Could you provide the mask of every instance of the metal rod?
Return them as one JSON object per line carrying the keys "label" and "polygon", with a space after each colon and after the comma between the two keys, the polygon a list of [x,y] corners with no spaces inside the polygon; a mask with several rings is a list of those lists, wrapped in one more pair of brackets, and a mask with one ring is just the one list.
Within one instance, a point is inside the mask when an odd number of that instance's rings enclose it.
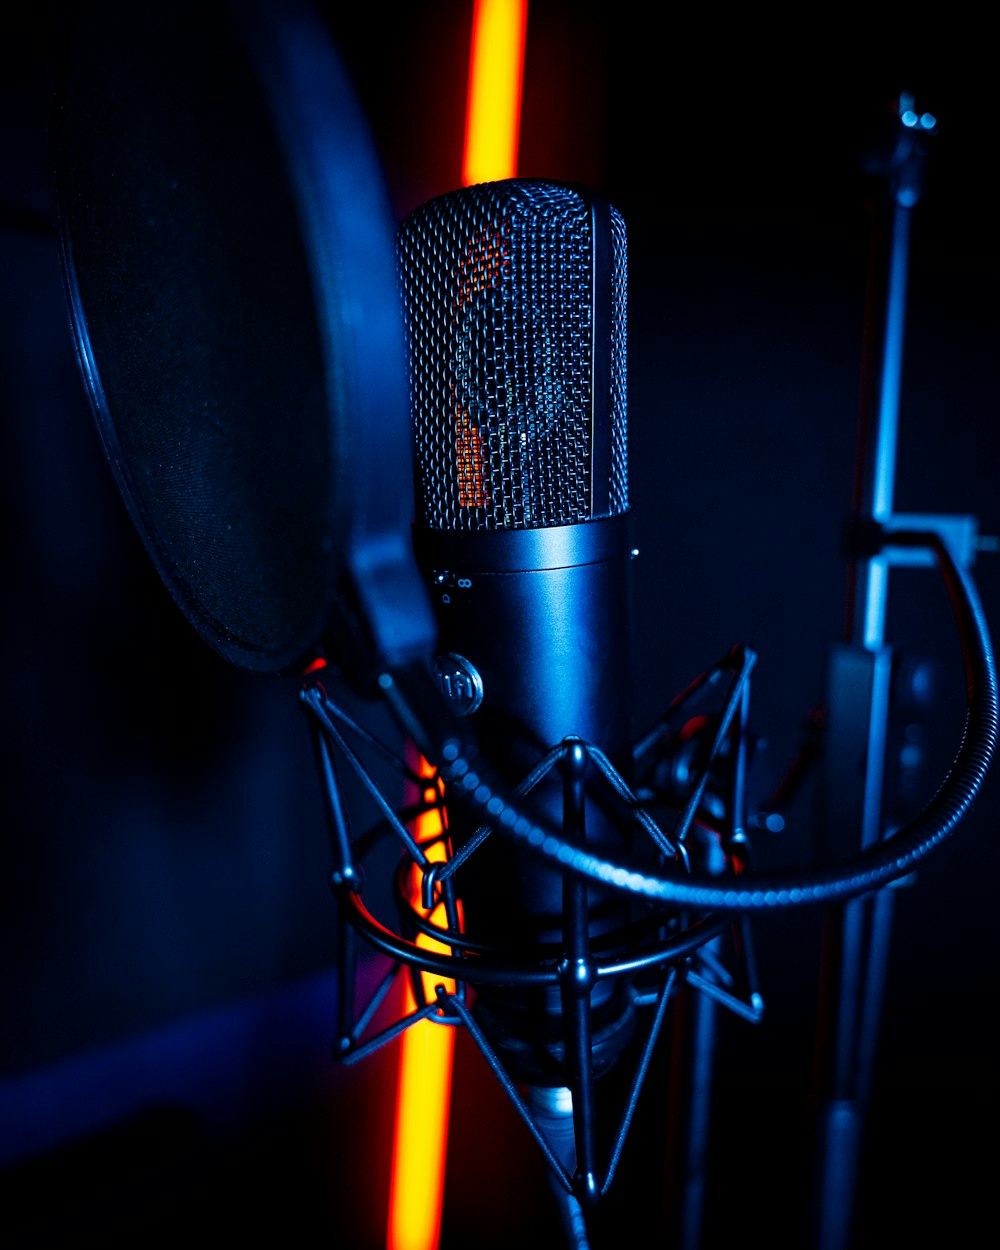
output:
{"label": "metal rod", "polygon": [[[817,1147],[813,1242],[818,1250],[846,1250],[851,1236],[864,1125],[881,1015],[881,1000],[890,934],[891,902],[876,894],[831,908],[826,919],[816,1063],[817,1101]],[[870,171],[876,174],[878,191],[873,219],[852,521],[885,525],[893,513],[912,212],[922,188],[926,136],[937,126],[934,118],[914,113],[911,96],[901,96],[892,147]],[[883,780],[890,705],[891,657],[885,638],[890,561],[883,553],[861,556],[854,552],[849,570],[845,622],[850,641],[831,656],[829,721],[827,731],[828,817],[856,830],[861,849],[882,839]],[[862,756],[862,775],[838,796],[833,792],[845,776],[841,758],[850,743]]]}

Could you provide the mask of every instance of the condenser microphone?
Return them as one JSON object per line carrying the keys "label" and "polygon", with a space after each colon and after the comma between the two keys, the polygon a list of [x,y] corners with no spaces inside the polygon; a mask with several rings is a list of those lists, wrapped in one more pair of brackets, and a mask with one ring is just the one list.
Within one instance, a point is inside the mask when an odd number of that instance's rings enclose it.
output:
{"label": "condenser microphone", "polygon": [[[436,677],[453,711],[468,718],[479,746],[504,781],[531,802],[545,823],[593,849],[619,858],[629,853],[625,822],[599,781],[605,763],[622,780],[630,776],[629,559],[626,435],[626,235],[619,212],[592,192],[545,180],[509,180],[456,190],[418,208],[402,223],[398,243],[406,309],[415,449],[415,551],[436,608],[439,630]],[[500,833],[491,836],[457,805],[448,813],[454,850],[470,853],[455,875],[469,949],[539,960],[565,958],[564,888],[586,890],[586,941],[598,944],[626,928],[631,904],[625,895],[564,881],[564,874]],[[475,1014],[514,1078],[536,1086],[567,1086],[563,1001],[557,989],[478,987]],[[612,979],[592,987],[590,1063],[597,1075],[614,1063],[633,1031],[628,986]]]}

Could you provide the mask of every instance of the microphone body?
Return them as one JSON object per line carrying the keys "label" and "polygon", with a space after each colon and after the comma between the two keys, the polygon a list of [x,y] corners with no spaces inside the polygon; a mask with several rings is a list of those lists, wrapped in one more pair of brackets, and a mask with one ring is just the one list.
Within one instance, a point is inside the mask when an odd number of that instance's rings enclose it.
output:
{"label": "microphone body", "polygon": [[[416,555],[431,591],[439,626],[438,682],[454,711],[470,717],[482,752],[511,788],[522,784],[546,755],[570,737],[597,749],[628,780],[631,759],[629,542],[625,448],[625,237],[618,213],[590,192],[528,179],[476,186],[441,197],[411,214],[401,226],[399,247],[409,331],[417,490]],[[565,955],[564,874],[497,832],[489,834],[455,875],[467,939],[474,947],[530,961],[557,961]],[[476,1017],[514,1077],[533,1085],[568,1085],[561,990],[482,986],[476,993]],[[631,1035],[633,1016],[627,985],[607,980],[590,989],[594,1073],[611,1067]],[[583,822],[576,834],[609,856],[628,854],[626,824],[592,762],[587,769]],[[632,903],[619,893],[588,886],[586,900],[588,940],[610,942],[628,926]],[[558,763],[534,783],[529,801],[548,824],[563,829],[566,780]],[[476,824],[456,805],[449,809],[449,831],[456,848],[476,833]]]}

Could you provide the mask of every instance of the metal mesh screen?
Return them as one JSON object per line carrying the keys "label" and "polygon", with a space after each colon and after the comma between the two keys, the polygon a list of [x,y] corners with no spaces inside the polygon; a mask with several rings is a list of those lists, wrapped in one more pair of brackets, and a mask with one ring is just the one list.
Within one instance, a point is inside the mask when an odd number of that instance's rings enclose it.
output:
{"label": "metal mesh screen", "polygon": [[[411,402],[415,426],[417,523],[443,530],[502,530],[569,524],[596,516],[593,504],[593,231],[590,203],[574,188],[541,181],[524,180],[484,184],[448,194],[410,213],[399,230],[399,249],[410,345]],[[610,513],[627,509],[625,366],[625,228],[620,215],[611,208],[611,309],[601,313],[611,321],[610,428],[597,436],[610,438]]]}

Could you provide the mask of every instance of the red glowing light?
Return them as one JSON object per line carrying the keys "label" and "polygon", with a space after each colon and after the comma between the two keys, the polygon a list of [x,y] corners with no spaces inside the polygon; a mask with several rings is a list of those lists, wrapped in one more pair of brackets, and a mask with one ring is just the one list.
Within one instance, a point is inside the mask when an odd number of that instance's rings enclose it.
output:
{"label": "red glowing light", "polygon": [[528,0],[476,0],[474,9],[467,104],[463,173],[464,185],[516,176]]}
{"label": "red glowing light", "polygon": [[[425,1019],[407,1029],[401,1037],[387,1250],[436,1250],[440,1238],[454,1041],[454,1028]],[[414,834],[430,862],[441,862],[447,855],[443,809],[438,805],[422,813],[414,823]],[[454,991],[454,982],[422,973],[424,995],[433,1000],[437,985],[443,983],[446,992]],[[421,895],[421,871],[414,864],[409,888],[412,905],[419,907]],[[446,952],[446,945],[422,933],[416,938],[419,945]],[[417,1008],[410,980],[406,980],[404,1012],[408,1014]],[[444,904],[438,903],[428,915],[433,923],[445,925]],[[441,794],[436,782],[424,790],[425,801],[437,802]],[[422,778],[434,778],[434,772],[422,758],[418,770]]]}

